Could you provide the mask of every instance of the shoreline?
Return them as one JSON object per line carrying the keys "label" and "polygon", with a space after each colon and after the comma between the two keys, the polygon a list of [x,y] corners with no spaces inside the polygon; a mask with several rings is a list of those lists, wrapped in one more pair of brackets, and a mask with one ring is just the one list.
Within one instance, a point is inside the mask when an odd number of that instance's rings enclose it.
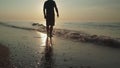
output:
{"label": "shoreline", "polygon": [[[69,30],[65,29],[59,29],[55,28],[53,31],[53,35],[55,35],[59,37],[63,37],[63,38],[75,40],[79,42],[85,42],[92,43],[100,45],[110,46],[111,47],[120,48],[120,38],[116,39],[118,38],[113,38],[108,36],[104,36],[100,35],[102,36],[96,35],[92,35],[78,31]],[[37,26],[41,28],[37,29],[37,31],[44,32],[46,31],[46,26],[45,26],[42,24],[36,23],[31,24],[34,26],[38,25]]]}
{"label": "shoreline", "polygon": [[[59,37],[65,38],[68,39],[75,40],[79,42],[91,43],[95,44],[108,46],[118,48],[120,48],[120,38],[114,38],[107,36],[92,35],[88,34],[78,31],[69,30],[63,29],[59,29],[55,28],[53,32],[53,34]],[[38,27],[38,29],[23,27],[21,27],[8,24],[0,22],[0,25],[8,27],[20,29],[27,30],[34,30],[44,33],[46,32],[46,26],[45,26],[42,24],[37,23],[33,23],[32,26]]]}

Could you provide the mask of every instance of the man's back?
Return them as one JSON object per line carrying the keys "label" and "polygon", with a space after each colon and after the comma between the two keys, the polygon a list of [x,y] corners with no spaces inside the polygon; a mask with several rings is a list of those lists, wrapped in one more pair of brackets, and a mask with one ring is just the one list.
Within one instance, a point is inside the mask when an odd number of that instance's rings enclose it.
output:
{"label": "man's back", "polygon": [[46,14],[49,15],[54,15],[54,12],[55,2],[51,0],[49,0],[45,2],[44,8],[46,8]]}

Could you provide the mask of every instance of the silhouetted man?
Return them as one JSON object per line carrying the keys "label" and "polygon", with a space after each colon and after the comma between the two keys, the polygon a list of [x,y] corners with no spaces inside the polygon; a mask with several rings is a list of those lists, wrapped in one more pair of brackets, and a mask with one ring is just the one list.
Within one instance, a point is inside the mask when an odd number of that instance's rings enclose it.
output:
{"label": "silhouetted man", "polygon": [[45,1],[43,10],[44,14],[44,18],[46,19],[46,24],[47,36],[53,37],[52,36],[53,27],[55,24],[55,17],[54,8],[55,8],[57,15],[58,18],[59,16],[58,9],[56,4],[55,1],[51,0],[46,0],[48,1]]}

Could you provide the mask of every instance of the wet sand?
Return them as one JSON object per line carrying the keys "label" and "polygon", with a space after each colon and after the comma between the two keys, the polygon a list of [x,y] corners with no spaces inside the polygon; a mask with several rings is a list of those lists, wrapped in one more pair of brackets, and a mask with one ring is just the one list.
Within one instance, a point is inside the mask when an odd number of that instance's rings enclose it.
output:
{"label": "wet sand", "polygon": [[12,67],[12,66],[9,60],[10,53],[9,48],[1,44],[0,45],[0,68],[8,68]]}
{"label": "wet sand", "polygon": [[[8,58],[9,58],[9,62],[15,67],[13,68],[116,68],[120,67],[120,50],[119,48],[115,48],[104,46],[88,43],[84,43],[76,41],[76,40],[74,41],[70,39],[66,39],[61,37],[54,36],[52,39],[52,44],[51,44],[49,39],[47,40],[46,34],[37,31],[27,30],[16,29],[14,28],[4,27],[0,26],[1,27],[0,32],[0,37],[1,35],[0,41],[3,45],[1,48],[5,48],[5,55]],[[53,47],[46,48],[50,45],[53,45]],[[4,52],[3,54],[2,51],[0,53],[4,55]],[[2,49],[0,49],[1,51]],[[7,60],[6,62],[8,62]]]}

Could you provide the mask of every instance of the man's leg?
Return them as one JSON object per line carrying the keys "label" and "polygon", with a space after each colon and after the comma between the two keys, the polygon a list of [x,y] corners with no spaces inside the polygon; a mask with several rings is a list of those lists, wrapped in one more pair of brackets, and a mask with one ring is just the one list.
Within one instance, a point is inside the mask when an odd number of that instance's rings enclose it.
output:
{"label": "man's leg", "polygon": [[53,27],[54,26],[50,26],[50,37],[52,37]]}
{"label": "man's leg", "polygon": [[48,24],[46,27],[47,32],[47,36],[49,36],[49,29],[50,31]]}

